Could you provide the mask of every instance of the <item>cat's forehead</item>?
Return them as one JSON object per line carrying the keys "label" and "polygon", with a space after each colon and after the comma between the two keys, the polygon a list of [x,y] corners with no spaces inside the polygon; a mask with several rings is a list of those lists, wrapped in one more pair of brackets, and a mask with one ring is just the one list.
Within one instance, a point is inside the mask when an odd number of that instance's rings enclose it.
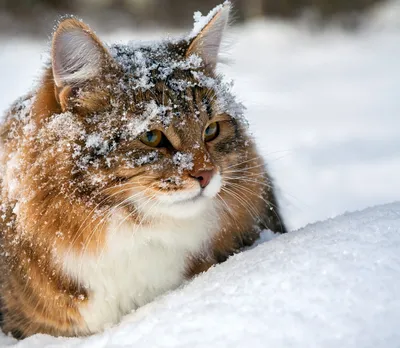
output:
{"label": "cat's forehead", "polygon": [[111,45],[110,49],[111,55],[122,71],[120,84],[127,89],[132,88],[135,90],[145,91],[154,88],[160,81],[168,85],[168,87],[178,92],[184,88],[191,85],[195,85],[197,81],[189,81],[196,78],[193,72],[198,71],[202,68],[202,59],[196,55],[185,56],[187,42],[183,41],[163,41],[144,44],[133,44],[135,43]]}
{"label": "cat's forehead", "polygon": [[[174,42],[162,41],[162,42],[140,45],[131,44],[125,45],[114,45],[110,47],[110,51],[119,69],[119,74],[113,77],[116,104],[133,105],[137,113],[141,113],[147,117],[156,113],[162,118],[170,121],[174,118],[181,118],[188,114],[199,114],[200,109],[206,110],[214,97],[215,81],[211,77],[207,77],[202,69],[202,59],[195,55],[187,57],[183,54],[185,42]],[[206,78],[211,81],[204,83]]]}
{"label": "cat's forehead", "polygon": [[174,103],[160,104],[153,99],[149,101],[142,102],[140,106],[141,108],[135,112],[127,115],[126,120],[128,132],[133,136],[137,136],[144,132],[153,129],[158,129],[164,131],[171,132],[183,139],[189,137],[193,134],[197,134],[213,117],[213,114],[208,111],[205,107],[191,106],[193,107],[182,108],[182,105],[172,104]]}
{"label": "cat's forehead", "polygon": [[231,92],[232,84],[224,82],[220,76],[205,70],[202,59],[195,54],[186,55],[188,42],[184,40],[166,40],[157,42],[143,43],[114,44],[108,48],[117,66],[119,74],[112,76],[115,105],[128,111],[132,107],[136,116],[148,123],[158,123],[166,127],[172,126],[183,129],[188,123],[203,124],[214,115],[225,112],[233,117],[242,117],[243,111],[243,106],[237,102]]}
{"label": "cat's forehead", "polygon": [[109,48],[112,57],[123,67],[126,72],[134,72],[139,68],[154,69],[154,68],[171,66],[184,58],[184,54],[187,48],[187,44],[186,40],[174,40],[163,40],[148,42],[136,42],[132,41],[126,44],[112,44]]}

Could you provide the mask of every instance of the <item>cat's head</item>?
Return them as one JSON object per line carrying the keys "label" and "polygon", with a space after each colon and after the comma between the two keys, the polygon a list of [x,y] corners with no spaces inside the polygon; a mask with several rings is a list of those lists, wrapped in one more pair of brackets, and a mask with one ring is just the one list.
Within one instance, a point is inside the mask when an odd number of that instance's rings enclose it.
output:
{"label": "cat's head", "polygon": [[[240,173],[241,163],[245,163],[248,167],[253,165],[254,150],[243,120],[243,108],[230,93],[230,88],[215,71],[223,33],[229,20],[230,4],[226,2],[216,8],[206,17],[198,17],[193,32],[186,38],[151,43],[105,46],[85,24],[73,18],[68,18],[60,22],[53,36],[52,53],[52,77],[54,81],[56,97],[63,113],[51,116],[45,128],[47,133],[56,133],[54,140],[65,145],[72,163],[73,181],[82,191],[99,196],[102,201],[123,207],[131,205],[143,215],[154,217],[164,215],[179,217],[188,217],[202,212],[223,196],[223,185],[229,190],[229,179]],[[231,187],[232,193],[237,191],[236,187]]]}

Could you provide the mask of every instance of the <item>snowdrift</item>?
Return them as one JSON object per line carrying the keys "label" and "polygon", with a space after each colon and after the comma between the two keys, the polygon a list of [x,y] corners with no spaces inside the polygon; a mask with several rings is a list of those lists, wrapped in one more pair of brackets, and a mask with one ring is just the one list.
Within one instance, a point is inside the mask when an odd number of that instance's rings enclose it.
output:
{"label": "snowdrift", "polygon": [[120,325],[110,328],[101,334],[82,339],[69,339],[38,335],[17,343],[13,338],[1,336],[0,346],[25,348],[62,347],[98,348],[127,347],[350,347],[400,347],[400,331],[397,326],[400,321],[400,202],[349,214],[307,226],[303,229],[271,239],[271,233],[265,232],[258,245],[231,258],[226,262],[211,269],[180,288],[164,296],[126,317]]}

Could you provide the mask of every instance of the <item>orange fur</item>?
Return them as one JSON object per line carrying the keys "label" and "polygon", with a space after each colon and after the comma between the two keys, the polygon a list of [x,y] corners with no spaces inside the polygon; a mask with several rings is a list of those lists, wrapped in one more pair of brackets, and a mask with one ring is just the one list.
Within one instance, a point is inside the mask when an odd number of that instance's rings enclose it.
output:
{"label": "orange fur", "polygon": [[[38,89],[10,109],[1,129],[2,156],[1,163],[4,174],[2,180],[1,258],[1,302],[4,320],[2,324],[4,332],[11,332],[17,337],[25,337],[37,333],[67,336],[90,334],[79,310],[86,305],[91,295],[84,286],[66,275],[54,256],[71,252],[99,254],[104,248],[109,215],[118,204],[132,224],[152,225],[153,221],[124,202],[131,197],[133,188],[154,194],[164,194],[180,191],[194,184],[192,174],[201,169],[219,170],[222,174],[223,187],[218,199],[223,210],[219,217],[221,228],[209,245],[208,256],[192,255],[187,260],[187,278],[206,270],[213,264],[221,262],[244,246],[251,245],[258,236],[259,229],[266,227],[278,232],[285,232],[269,177],[252,141],[242,123],[227,113],[217,112],[216,95],[212,87],[186,87],[178,99],[166,81],[157,81],[150,90],[132,90],[129,95],[106,86],[116,86],[125,73],[109,54],[101,42],[86,25],[74,19],[68,19],[60,23],[53,40],[53,50],[61,34],[70,30],[82,30],[102,53],[102,64],[99,72],[94,78],[84,82],[56,84],[52,66],[47,67]],[[137,164],[150,150],[137,138],[126,138],[114,132],[128,126],[144,112],[143,105],[153,101],[160,105],[177,104],[182,116],[172,118],[168,127],[158,120],[152,124],[152,128],[161,130],[169,140],[170,146],[156,150],[163,167],[153,167],[149,164]],[[100,154],[103,150],[88,146],[81,137],[102,132],[105,128],[108,144],[115,144],[108,158]],[[166,55],[175,55],[183,62],[196,43],[183,41],[166,47]],[[210,121],[220,121],[220,135],[215,141],[205,144],[200,138]],[[172,165],[171,158],[178,151],[193,154],[193,168],[182,168]],[[176,69],[172,78],[188,81],[195,85],[196,79],[188,71]],[[207,67],[200,67],[195,70],[211,78],[217,78]],[[180,177],[180,182],[171,182],[170,177]],[[204,99],[211,111],[204,109]],[[26,107],[20,106],[30,101],[32,105]]]}

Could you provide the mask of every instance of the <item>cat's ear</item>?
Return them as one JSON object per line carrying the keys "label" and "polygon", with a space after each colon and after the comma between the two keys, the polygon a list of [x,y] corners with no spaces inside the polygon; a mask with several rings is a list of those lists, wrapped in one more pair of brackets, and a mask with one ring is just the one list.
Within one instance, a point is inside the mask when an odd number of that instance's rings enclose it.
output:
{"label": "cat's ear", "polygon": [[[231,8],[231,3],[227,1],[223,4],[218,6],[213,10],[210,13],[207,17],[203,17],[196,23],[193,32],[194,37],[190,43],[186,56],[189,56],[195,54],[202,58],[207,68],[207,69],[214,70],[216,66],[220,49],[222,38],[229,21],[229,16]],[[201,27],[200,31],[195,27],[200,25]]]}
{"label": "cat's ear", "polygon": [[60,22],[53,36],[52,45],[52,56],[51,54],[53,75],[56,86],[60,88],[67,86],[79,85],[95,77],[100,71],[108,56],[108,52],[97,37],[88,26],[76,19],[72,18],[68,18]]}

